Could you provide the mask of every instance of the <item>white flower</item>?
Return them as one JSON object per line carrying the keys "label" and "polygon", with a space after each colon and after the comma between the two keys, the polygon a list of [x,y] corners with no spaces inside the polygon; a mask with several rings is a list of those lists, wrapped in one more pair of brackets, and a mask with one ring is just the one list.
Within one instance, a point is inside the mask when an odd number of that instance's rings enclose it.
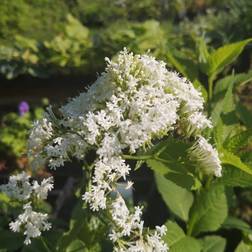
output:
{"label": "white flower", "polygon": [[199,165],[203,173],[208,174],[206,175],[212,174],[218,177],[222,176],[221,175],[222,168],[221,166],[221,162],[218,156],[218,153],[216,149],[212,147],[212,145],[208,143],[206,139],[203,137],[199,137],[196,143],[190,148],[189,153],[190,158]]}
{"label": "white flower", "polygon": [[91,210],[96,211],[97,211],[100,209],[104,209],[106,208],[106,204],[105,189],[99,186],[92,185],[91,188],[91,190],[87,192],[83,195],[82,199],[90,204],[90,206]]}
{"label": "white flower", "polygon": [[28,141],[29,149],[32,150],[32,149],[37,150],[41,147],[42,147],[44,142],[50,139],[53,135],[53,129],[52,124],[49,120],[48,118],[44,117],[44,118],[40,120],[35,122]]}
{"label": "white flower", "polygon": [[[0,190],[7,194],[10,198],[26,202],[35,198],[42,199],[46,199],[49,191],[53,190],[53,178],[51,177],[42,180],[41,185],[35,180],[32,182],[30,182],[30,177],[27,173],[23,172],[17,175],[10,176],[8,184],[2,185],[0,186]],[[13,232],[23,232],[26,237],[24,242],[26,245],[31,243],[30,238],[37,237],[41,235],[41,231],[49,230],[51,228],[51,224],[47,222],[48,216],[47,214],[43,214],[32,210],[31,201],[23,206],[24,212],[17,217],[17,219],[9,224],[10,228]]]}
{"label": "white flower", "polygon": [[35,182],[34,180],[32,188],[36,197],[40,199],[47,199],[48,193],[48,192],[52,190],[54,185],[53,184],[53,177],[50,177],[46,179],[43,179],[40,185],[39,184],[36,180]]}
{"label": "white flower", "polygon": [[196,135],[200,135],[203,130],[207,128],[212,128],[212,123],[202,112],[196,111],[186,116],[181,121],[181,126],[183,131],[186,136]]}
{"label": "white flower", "polygon": [[29,175],[25,172],[18,173],[20,174],[10,176],[9,181],[8,183],[0,186],[0,191],[2,191],[10,197],[21,201],[25,201],[31,199],[32,197],[36,197],[40,199],[46,199],[49,191],[53,190],[53,177],[50,177],[42,180],[41,184],[40,184],[35,180],[32,181],[34,182],[30,182],[30,175]]}
{"label": "white flower", "polygon": [[24,212],[17,217],[17,219],[9,224],[10,228],[13,232],[18,232],[23,231],[25,236],[26,236],[24,243],[27,245],[31,243],[31,238],[33,238],[37,237],[41,235],[41,231],[45,231],[50,229],[51,225],[48,221],[48,215],[42,213],[36,212],[32,210],[31,203],[28,203],[23,206]]}
{"label": "white flower", "polygon": [[30,176],[26,173],[25,172],[21,172],[21,173],[16,175],[10,176],[8,184],[0,185],[0,191],[4,192],[6,194],[10,197],[14,199],[21,200],[25,200],[29,199],[32,193],[32,187],[29,181],[30,180]]}

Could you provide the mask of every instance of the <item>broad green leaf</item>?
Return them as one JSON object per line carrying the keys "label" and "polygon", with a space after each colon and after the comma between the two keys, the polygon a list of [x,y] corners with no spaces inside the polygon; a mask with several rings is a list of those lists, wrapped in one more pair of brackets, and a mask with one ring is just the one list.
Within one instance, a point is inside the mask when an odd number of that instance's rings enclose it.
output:
{"label": "broad green leaf", "polygon": [[169,164],[159,161],[152,159],[151,159],[147,161],[148,166],[155,172],[159,174],[164,176],[165,178],[170,180],[176,184],[176,185],[187,189],[191,189],[194,185],[195,181],[193,176],[187,173],[189,171],[187,171],[182,168],[185,168],[178,165],[180,164]]}
{"label": "broad green leaf", "polygon": [[181,228],[177,223],[172,221],[168,221],[166,224],[167,230],[167,232],[163,239],[169,246],[170,247],[172,246],[180,240],[185,237],[185,233],[184,232]]}
{"label": "broad green leaf", "polygon": [[175,183],[177,185],[189,189],[191,189],[196,182],[194,178],[191,173],[190,166],[190,161],[187,157],[187,151],[190,145],[181,141],[180,141],[171,138],[157,145],[159,146],[154,148],[150,151],[151,156],[152,154],[154,158],[147,161],[148,166],[154,171],[159,173],[163,175],[168,179]]}
{"label": "broad green leaf", "polygon": [[82,241],[78,240],[73,240],[75,241],[71,242],[71,244],[67,247],[66,252],[83,252],[87,251],[86,248],[85,244]]}
{"label": "broad green leaf", "polygon": [[252,168],[247,165],[243,162],[241,160],[238,156],[228,151],[223,149],[222,151],[221,149],[220,159],[221,157],[221,162],[224,164],[228,164],[233,166],[251,175],[252,175]]}
{"label": "broad green leaf", "polygon": [[233,187],[251,187],[252,185],[252,175],[248,174],[248,173],[241,170],[231,165],[225,165],[223,168],[222,173],[222,177],[221,177],[217,179],[217,183],[224,184],[222,185]]}
{"label": "broad green leaf", "polygon": [[184,232],[181,228],[177,223],[172,221],[168,221],[166,224],[167,229],[167,233],[163,239],[167,243],[169,248],[169,252],[180,252],[184,251],[191,252],[200,252],[201,250],[201,243],[197,240],[192,237],[188,236],[186,236]]}
{"label": "broad green leaf", "polygon": [[202,244],[202,248],[203,246],[202,252],[223,252],[225,251],[226,241],[223,237],[219,236],[206,236],[201,240]]}
{"label": "broad green leaf", "polygon": [[224,45],[225,46],[219,48],[209,55],[208,59],[208,63],[207,72],[208,76],[215,76],[224,69],[224,67],[232,63],[240,54],[243,50],[246,45],[252,41],[252,39],[247,39],[242,41],[230,44]]}
{"label": "broad green leaf", "polygon": [[242,231],[246,233],[252,233],[252,230],[249,224],[248,224],[242,220],[235,217],[233,217],[229,216],[222,225],[222,228],[227,229],[237,229]]}
{"label": "broad green leaf", "polygon": [[236,252],[252,252],[252,245],[247,244],[243,241],[241,241],[235,251]]}
{"label": "broad green leaf", "polygon": [[155,173],[155,177],[157,185],[157,187],[162,197],[166,204],[169,208],[174,214],[182,219],[182,220],[187,221],[190,208],[192,206],[193,200],[193,194],[185,189],[176,185],[176,184],[162,176],[157,173]]}
{"label": "broad green leaf", "polygon": [[208,189],[202,190],[198,197],[196,197],[193,205],[190,211],[188,226],[188,233],[190,234],[197,235],[202,232],[212,231],[216,231],[221,225],[227,217],[227,209],[228,211],[227,201],[225,193],[223,186],[213,186]]}
{"label": "broad green leaf", "polygon": [[169,248],[169,252],[200,252],[202,251],[202,247],[200,241],[192,237],[186,236],[180,240],[172,246]]}

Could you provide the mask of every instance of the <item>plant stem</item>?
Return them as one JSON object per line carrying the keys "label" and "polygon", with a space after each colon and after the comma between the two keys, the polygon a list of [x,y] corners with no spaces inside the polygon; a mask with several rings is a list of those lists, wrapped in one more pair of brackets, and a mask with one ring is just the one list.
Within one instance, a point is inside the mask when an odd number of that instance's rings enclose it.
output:
{"label": "plant stem", "polygon": [[48,246],[44,238],[41,236],[40,238],[44,246],[48,252],[52,252],[52,251]]}
{"label": "plant stem", "polygon": [[130,160],[146,160],[151,159],[154,157],[151,155],[140,155],[136,156],[128,155],[122,155],[122,158]]}
{"label": "plant stem", "polygon": [[213,94],[213,84],[215,77],[215,75],[211,75],[208,80],[208,95],[209,101],[211,101]]}

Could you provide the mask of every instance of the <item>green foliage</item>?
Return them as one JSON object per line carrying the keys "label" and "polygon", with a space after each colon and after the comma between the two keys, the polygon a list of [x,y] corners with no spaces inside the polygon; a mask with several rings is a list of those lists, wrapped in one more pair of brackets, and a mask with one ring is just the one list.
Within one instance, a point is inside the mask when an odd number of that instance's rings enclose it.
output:
{"label": "green foliage", "polygon": [[21,0],[14,1],[2,0],[0,6],[1,4],[0,13],[0,35],[2,39],[8,43],[12,42],[12,39],[18,34],[24,36],[28,38],[33,38],[37,40],[43,39],[51,37],[53,33],[60,31],[64,26],[63,22],[69,10],[67,5],[65,1],[57,0],[53,1],[47,0],[39,0],[35,1]]}
{"label": "green foliage", "polygon": [[192,174],[195,170],[192,165],[187,155],[188,149],[191,145],[185,142],[179,141],[170,138],[166,141],[161,143],[157,146],[152,154],[152,158],[147,161],[148,166],[156,172],[163,175],[168,179],[175,183],[177,185],[185,188],[190,190],[191,189],[198,186],[199,181],[198,181],[196,175],[195,178]]}
{"label": "green foliage", "polygon": [[204,71],[211,79],[215,79],[215,78],[219,72],[220,73],[224,68],[225,67],[233,62],[240,54],[243,50],[246,45],[252,41],[251,39],[249,39],[235,43],[229,44],[219,48],[210,54],[207,58],[207,64],[203,66]]}
{"label": "green foliage", "polygon": [[168,221],[166,225],[168,231],[164,239],[167,243],[169,246],[169,251],[175,252],[184,251],[185,249],[189,252],[200,252],[202,247],[201,248],[201,243],[194,238],[189,236],[185,235],[184,231],[181,229],[177,223],[170,221]]}
{"label": "green foliage", "polygon": [[237,218],[233,217],[228,217],[225,221],[222,226],[222,228],[227,229],[237,229],[242,231],[246,233],[252,233],[252,230],[249,225],[245,222]]}
{"label": "green foliage", "polygon": [[16,113],[11,113],[4,115],[1,120],[0,135],[0,152],[8,152],[9,155],[13,155],[19,157],[26,153],[27,145],[27,141],[30,129],[31,129],[33,121],[41,118],[44,111],[41,107],[37,107],[34,111],[28,112],[21,116]]}
{"label": "green foliage", "polygon": [[247,244],[244,242],[242,240],[236,249],[235,252],[251,252],[252,250],[252,245],[248,244]]}
{"label": "green foliage", "polygon": [[[0,249],[6,249],[8,251],[14,251],[20,248],[23,244],[23,239],[22,235],[13,233],[13,232],[5,230],[0,230]],[[13,242],[14,241],[16,242]]]}
{"label": "green foliage", "polygon": [[62,33],[53,38],[51,41],[45,41],[44,44],[47,50],[47,54],[49,58],[48,63],[53,65],[55,67],[59,66],[60,67],[75,67],[77,68],[83,66],[87,61],[87,50],[91,47],[92,43],[90,37],[89,30],[71,15],[67,15],[67,23]]}
{"label": "green foliage", "polygon": [[249,175],[248,173],[241,170],[231,165],[225,165],[223,170],[223,174],[221,178],[218,181],[218,182],[227,186],[236,187],[251,187],[252,183],[252,175]]}
{"label": "green foliage", "polygon": [[225,239],[219,236],[206,236],[201,240],[203,249],[202,251],[205,252],[223,252],[225,251],[226,241]]}
{"label": "green foliage", "polygon": [[16,36],[14,39],[14,46],[5,45],[0,47],[0,72],[6,76],[6,78],[11,79],[21,74],[31,74],[29,75],[44,77],[49,74],[62,73],[62,69],[66,68],[69,72],[73,71],[78,72],[78,70],[85,65],[87,65],[88,51],[92,44],[89,29],[84,26],[71,15],[67,15],[65,25],[61,32],[49,41],[39,41],[21,36]]}
{"label": "green foliage", "polygon": [[101,251],[102,243],[103,238],[104,240],[104,235],[106,235],[105,231],[105,227],[99,218],[91,215],[85,207],[81,199],[76,205],[72,213],[72,216],[70,221],[69,230],[62,235],[58,243],[57,247],[57,251],[61,251],[72,252],[76,250],[79,251]]}
{"label": "green foliage", "polygon": [[189,234],[197,235],[203,232],[212,231],[216,231],[222,224],[227,216],[228,212],[227,200],[226,198],[225,191],[223,186],[214,186],[210,188],[203,190],[200,194],[195,200],[190,212],[190,218],[188,224],[188,230]]}
{"label": "green foliage", "polygon": [[223,164],[228,164],[233,166],[251,175],[252,175],[252,168],[241,161],[240,157],[230,152],[226,151],[222,151],[221,154],[221,160]]}
{"label": "green foliage", "polygon": [[172,212],[183,220],[186,221],[188,220],[189,211],[191,206],[192,206],[193,201],[193,197],[192,193],[183,188],[178,186],[174,183],[167,179],[163,176],[156,173],[155,175],[157,186],[158,189],[163,198],[163,199],[169,208]]}

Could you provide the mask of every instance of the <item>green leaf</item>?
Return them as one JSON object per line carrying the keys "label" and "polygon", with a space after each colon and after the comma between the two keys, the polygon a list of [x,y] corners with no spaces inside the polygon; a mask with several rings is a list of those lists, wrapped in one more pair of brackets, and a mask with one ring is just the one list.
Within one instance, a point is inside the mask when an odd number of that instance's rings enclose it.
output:
{"label": "green leaf", "polygon": [[84,252],[86,251],[86,247],[84,243],[83,242],[79,240],[74,240],[76,241],[71,242],[71,244],[67,247],[66,252]]}
{"label": "green leaf", "polygon": [[166,204],[172,212],[183,220],[186,221],[188,220],[188,216],[190,208],[192,205],[193,201],[193,197],[192,193],[183,188],[178,186],[174,183],[163,176],[158,174],[159,173],[155,173],[155,177],[158,189],[161,195]]}
{"label": "green leaf", "polygon": [[147,160],[147,165],[154,171],[165,176],[165,177],[173,182],[177,185],[183,187],[187,189],[191,189],[196,183],[195,178],[193,177],[189,167],[190,161],[187,157],[187,151],[190,146],[182,141],[179,141],[173,138],[170,138],[161,142],[153,147],[148,153],[150,155],[154,158]]}
{"label": "green leaf", "polygon": [[208,59],[208,63],[207,72],[208,76],[215,76],[220,72],[228,65],[232,63],[240,54],[243,50],[246,45],[252,41],[252,39],[247,39],[242,41],[230,44],[224,45],[225,46],[219,48],[209,55]]}
{"label": "green leaf", "polygon": [[202,247],[200,241],[192,237],[186,236],[172,246],[170,247],[169,252],[185,252],[183,251],[190,252],[201,252]]}
{"label": "green leaf", "polygon": [[235,217],[233,217],[229,216],[222,225],[222,228],[227,229],[237,229],[242,231],[246,233],[252,233],[252,230],[249,224],[248,224],[242,220]]}
{"label": "green leaf", "polygon": [[167,230],[167,232],[164,238],[163,238],[166,243],[167,243],[169,248],[169,252],[180,252],[184,251],[191,252],[200,252],[201,250],[201,243],[197,240],[192,237],[188,236],[186,236],[184,232],[181,228],[177,223],[172,221],[168,221],[166,224]]}
{"label": "green leaf", "polygon": [[161,175],[162,175],[167,179],[168,179],[173,182],[178,186],[188,189],[191,189],[195,183],[194,178],[192,175],[186,173],[189,171],[183,170],[183,167],[180,167],[179,164],[174,165],[165,163],[163,162],[152,159],[151,159],[147,161],[148,166],[155,172],[156,172]]}
{"label": "green leaf", "polygon": [[223,237],[217,236],[206,236],[201,240],[203,248],[202,251],[203,252],[223,252],[225,251],[226,241]]}
{"label": "green leaf", "polygon": [[241,241],[235,251],[236,252],[252,252],[252,245],[247,244],[243,241]]}
{"label": "green leaf", "polygon": [[220,159],[221,157],[221,162],[224,164],[228,164],[233,166],[251,175],[252,175],[252,168],[247,165],[241,161],[240,157],[228,151],[223,149],[222,151],[221,149]]}
{"label": "green leaf", "polygon": [[202,190],[199,195],[195,200],[193,205],[190,211],[188,226],[188,233],[190,234],[197,235],[202,232],[211,231],[216,231],[221,225],[224,221],[227,215],[228,206],[227,205],[227,201],[225,193],[223,186],[213,186],[208,189]]}
{"label": "green leaf", "polygon": [[235,109],[233,91],[233,84],[235,83],[231,82],[229,86],[224,98],[220,101],[215,104],[215,106],[212,111],[211,116],[214,127],[214,133],[216,142],[218,147],[222,147],[223,143],[237,126],[239,123],[238,119],[237,119],[234,111]]}
{"label": "green leaf", "polygon": [[233,187],[251,187],[252,183],[252,175],[248,174],[248,173],[241,170],[231,165],[225,165],[223,168],[222,173],[222,177],[221,177],[217,179],[217,183],[224,184],[222,185]]}
{"label": "green leaf", "polygon": [[198,38],[196,42],[197,42],[198,47],[199,61],[202,65],[203,62],[203,64],[207,62],[210,55],[207,47],[206,41],[204,37],[199,37],[201,38]]}
{"label": "green leaf", "polygon": [[221,118],[220,117],[222,113],[227,113],[231,112],[235,108],[234,104],[233,89],[234,85],[234,81],[232,80],[233,81],[229,83],[229,86],[227,90],[223,99],[224,100],[222,100],[216,104],[211,114],[211,117],[215,126],[218,122]]}
{"label": "green leaf", "polygon": [[180,240],[185,237],[185,233],[184,232],[181,228],[177,223],[172,221],[169,221],[165,224],[167,228],[167,232],[163,239],[169,246],[170,247],[172,246]]}
{"label": "green leaf", "polygon": [[190,146],[182,141],[175,140],[175,139],[170,138],[165,141],[160,143],[152,149],[150,150],[149,154],[153,156],[153,159],[149,159],[146,164],[154,171],[159,173],[163,175],[168,179],[175,183],[177,185],[190,190],[193,187],[195,187],[196,181],[192,174],[192,170],[190,170],[190,161],[187,157],[187,151]]}

